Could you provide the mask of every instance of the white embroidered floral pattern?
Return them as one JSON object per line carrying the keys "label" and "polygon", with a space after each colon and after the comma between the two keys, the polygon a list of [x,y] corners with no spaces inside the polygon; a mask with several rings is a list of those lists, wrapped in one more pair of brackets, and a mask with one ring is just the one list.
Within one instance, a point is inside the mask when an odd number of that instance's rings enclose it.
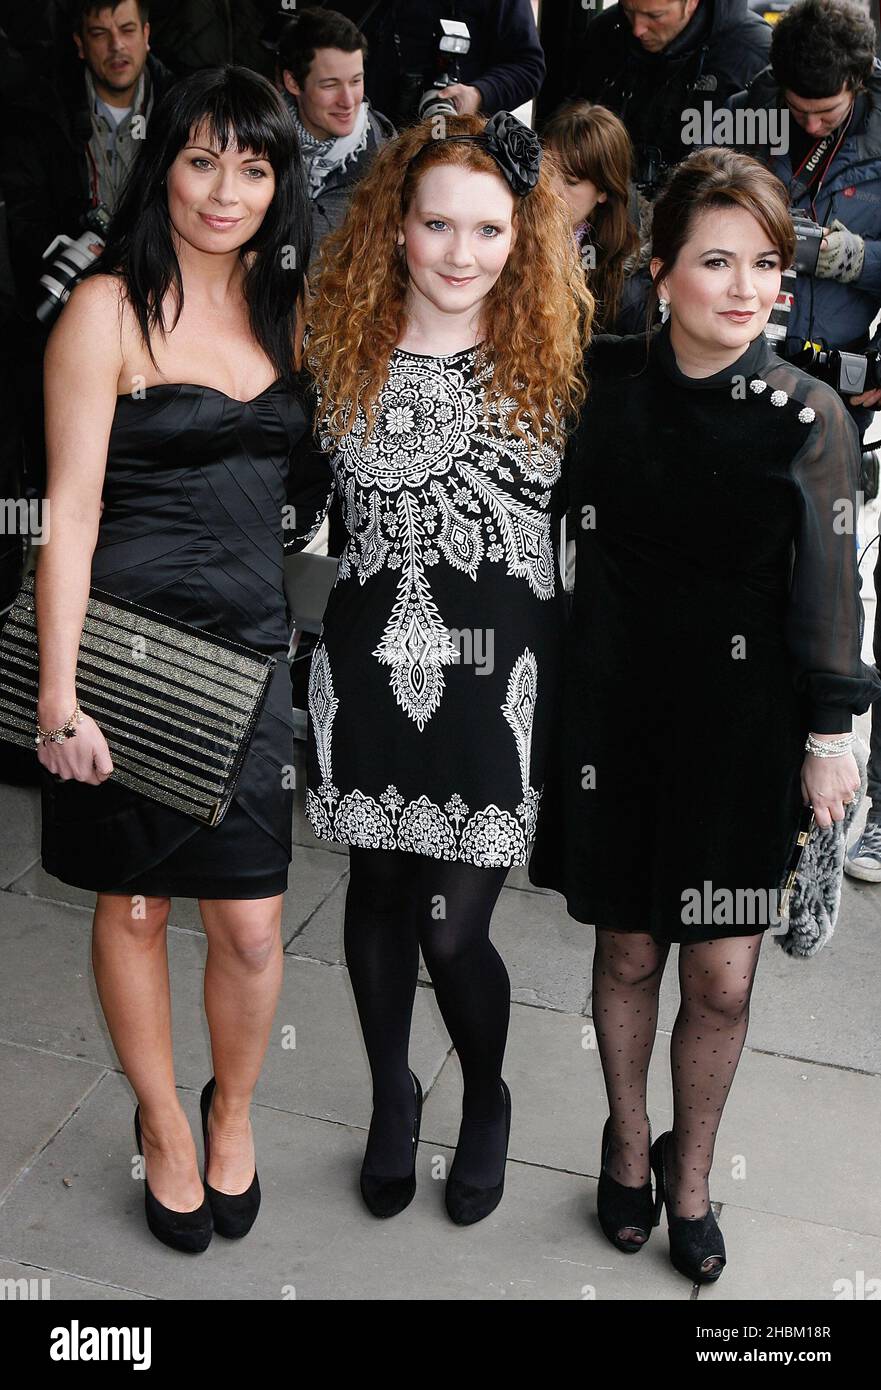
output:
{"label": "white embroidered floral pattern", "polygon": [[379,401],[374,429],[369,436],[361,410],[351,433],[339,441],[323,433],[321,442],[331,459],[351,538],[339,562],[338,583],[357,577],[361,586],[384,567],[398,574],[396,598],[373,657],[390,668],[389,683],[398,704],[421,731],[440,705],[445,687],[444,667],[458,661],[458,651],[435,601],[427,571],[443,562],[476,580],[482,563],[504,563],[508,574],[526,582],[534,595],[548,601],[555,593],[555,563],[549,515],[550,491],[561,475],[561,451],[549,442],[528,444],[498,426],[512,402],[484,403],[492,368],[471,372],[472,352],[445,358],[423,358],[396,351]]}
{"label": "white embroidered floral pattern", "polygon": [[513,736],[523,795],[513,814],[492,803],[473,812],[457,791],[441,807],[424,794],[408,802],[391,783],[377,799],[356,788],[341,797],[332,776],[332,733],[339,702],[334,695],[332,674],[326,648],[319,646],[312,661],[309,684],[309,709],[321,779],[317,790],[307,789],[306,812],[317,837],[365,848],[398,849],[446,860],[462,860],[481,867],[503,867],[526,862],[529,846],[534,836],[541,792],[530,784],[531,745],[538,684],[537,658],[527,647],[514,664],[507,681],[506,698],[500,708]]}

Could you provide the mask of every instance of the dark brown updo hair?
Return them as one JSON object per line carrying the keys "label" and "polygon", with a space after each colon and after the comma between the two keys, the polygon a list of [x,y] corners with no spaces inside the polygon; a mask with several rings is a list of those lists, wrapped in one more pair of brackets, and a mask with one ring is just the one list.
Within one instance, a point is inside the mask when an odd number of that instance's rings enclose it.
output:
{"label": "dark brown updo hair", "polygon": [[673,268],[680,252],[690,237],[697,218],[706,211],[732,207],[742,207],[758,221],[781,256],[783,270],[791,266],[795,255],[796,240],[786,191],[782,182],[760,162],[750,156],[725,148],[696,150],[674,169],[654,206],[652,229],[652,258],[659,258],[662,263],[652,280],[654,294],[649,296],[651,313],[657,301],[659,284]]}

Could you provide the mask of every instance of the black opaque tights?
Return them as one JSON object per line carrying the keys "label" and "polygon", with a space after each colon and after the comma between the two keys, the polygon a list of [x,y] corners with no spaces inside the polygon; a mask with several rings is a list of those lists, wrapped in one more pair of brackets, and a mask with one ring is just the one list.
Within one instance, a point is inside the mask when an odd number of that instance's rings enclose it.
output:
{"label": "black opaque tights", "polygon": [[507,971],[489,936],[490,920],[507,872],[400,851],[352,848],[345,914],[345,953],[372,1074],[374,1111],[365,1156],[365,1171],[377,1176],[404,1176],[412,1163],[411,1139],[416,1100],[408,1066],[409,1040],[420,948],[434,987],[437,1003],[459,1059],[463,1078],[463,1113],[456,1158],[457,1178],[478,1187],[493,1186],[501,1179],[506,1146],[504,1097],[500,1086],[510,1010],[510,985]]}

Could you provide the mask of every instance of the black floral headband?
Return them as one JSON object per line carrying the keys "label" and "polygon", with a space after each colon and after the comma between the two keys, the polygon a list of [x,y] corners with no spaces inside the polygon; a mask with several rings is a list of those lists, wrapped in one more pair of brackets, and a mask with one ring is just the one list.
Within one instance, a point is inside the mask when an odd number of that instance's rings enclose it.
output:
{"label": "black floral headband", "polygon": [[[484,147],[497,164],[515,194],[524,197],[537,185],[542,158],[542,147],[536,133],[510,112],[500,111],[491,117],[480,135],[453,135],[441,137],[446,142],[472,142]],[[420,147],[413,159],[439,141],[432,139]]]}

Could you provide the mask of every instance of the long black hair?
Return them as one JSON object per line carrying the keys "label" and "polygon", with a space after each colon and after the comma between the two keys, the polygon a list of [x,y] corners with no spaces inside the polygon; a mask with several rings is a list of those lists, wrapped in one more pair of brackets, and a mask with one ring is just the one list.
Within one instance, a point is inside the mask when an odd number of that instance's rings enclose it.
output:
{"label": "long black hair", "polygon": [[[157,103],[151,115],[144,140],[113,218],[103,254],[84,274],[116,273],[125,283],[128,298],[155,366],[151,335],[157,330],[164,334],[178,322],[183,305],[183,283],[173,243],[165,182],[170,165],[200,127],[219,149],[250,150],[268,160],[275,174],[274,196],[255,235],[238,250],[241,258],[253,252],[242,283],[253,334],[284,380],[290,381],[299,361],[299,331],[311,245],[311,215],[295,128],[287,107],[269,81],[246,67],[230,65],[199,71],[175,83]],[[170,287],[175,291],[176,309],[172,324],[166,324],[161,305]]]}

